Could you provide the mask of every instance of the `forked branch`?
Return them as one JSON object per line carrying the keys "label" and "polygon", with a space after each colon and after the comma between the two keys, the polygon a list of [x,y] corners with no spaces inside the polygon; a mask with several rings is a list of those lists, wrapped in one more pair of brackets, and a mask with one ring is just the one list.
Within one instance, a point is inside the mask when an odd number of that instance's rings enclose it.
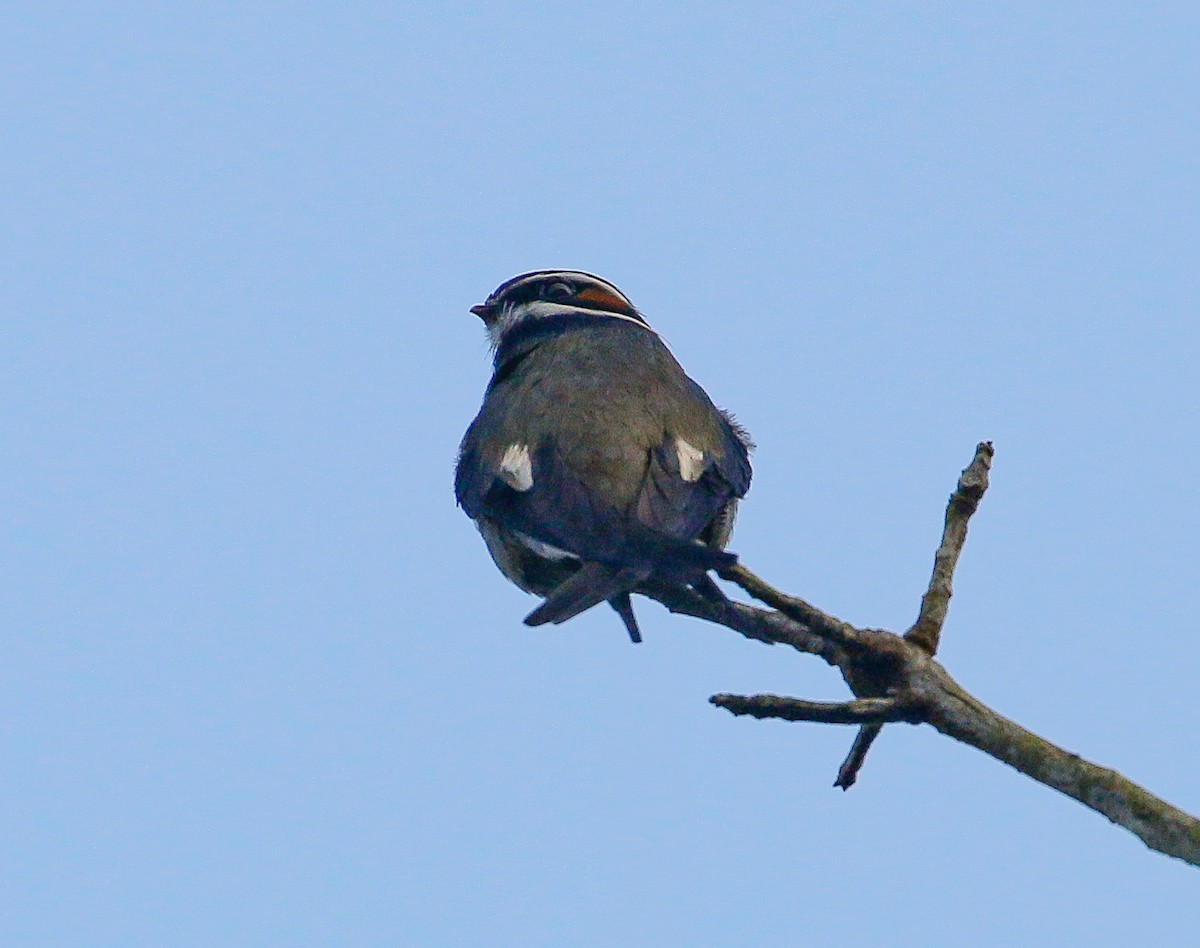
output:
{"label": "forked branch", "polygon": [[860,725],[860,732],[838,774],[837,785],[847,789],[855,780],[871,743],[887,722],[928,723],[943,734],[974,747],[1086,805],[1141,838],[1151,848],[1200,867],[1200,820],[1169,804],[1117,773],[1066,751],[993,711],[961,687],[935,659],[951,596],[953,574],[966,537],[968,522],[986,491],[993,452],[991,443],[981,443],[951,496],[929,586],[922,599],[918,619],[904,635],[856,627],[826,613],[802,599],[782,593],[739,564],[720,574],[769,608],[755,607],[675,587],[651,585],[638,590],[676,611],[726,626],[749,638],[817,655],[840,671],[855,699],[832,703],[769,695],[746,696],[723,694],[712,696],[711,703],[737,714],[811,722]]}

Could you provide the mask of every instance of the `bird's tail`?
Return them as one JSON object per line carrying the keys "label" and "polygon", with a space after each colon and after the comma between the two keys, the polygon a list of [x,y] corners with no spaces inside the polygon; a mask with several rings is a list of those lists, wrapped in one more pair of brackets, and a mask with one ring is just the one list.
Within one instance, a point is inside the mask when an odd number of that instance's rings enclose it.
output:
{"label": "bird's tail", "polygon": [[652,564],[651,570],[657,578],[685,584],[693,584],[702,578],[708,571],[728,568],[737,562],[737,554],[699,541],[682,540],[657,534],[648,534],[636,538],[632,547],[638,557],[644,557],[646,561]]}
{"label": "bird's tail", "polygon": [[584,563],[581,568],[553,590],[543,603],[525,618],[525,625],[536,626],[548,623],[560,624],[606,600],[621,618],[633,642],[641,642],[641,636],[628,593],[652,575],[665,580],[692,585],[706,595],[717,589],[707,575],[708,570],[729,566],[737,561],[736,555],[712,546],[664,537],[653,537],[643,541],[639,552],[647,557],[647,565],[615,566],[593,561]]}
{"label": "bird's tail", "polygon": [[632,615],[628,594],[630,590],[649,576],[651,571],[649,567],[614,567],[595,562],[588,562],[555,589],[540,606],[531,612],[524,620],[527,625],[536,626],[548,623],[560,624],[602,602],[616,600],[612,606],[621,616],[635,641],[640,640],[640,635],[634,638],[637,631],[636,621],[630,626]]}

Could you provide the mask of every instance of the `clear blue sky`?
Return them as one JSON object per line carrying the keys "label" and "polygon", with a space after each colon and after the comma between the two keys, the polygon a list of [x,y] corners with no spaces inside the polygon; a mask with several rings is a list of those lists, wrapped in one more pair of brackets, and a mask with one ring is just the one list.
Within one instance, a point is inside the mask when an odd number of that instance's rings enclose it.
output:
{"label": "clear blue sky", "polygon": [[851,793],[831,789],[850,729],[737,720],[705,703],[717,690],[841,697],[841,681],[817,661],[641,605],[645,644],[634,648],[606,610],[553,629],[520,625],[532,602],[498,575],[451,493],[453,455],[488,378],[488,349],[470,306],[515,272],[552,265],[595,270],[625,289],[718,403],[733,409],[757,438],[756,477],[732,544],[752,570],[856,623],[902,629],[914,617],[952,484],[981,438],[997,444],[994,485],[972,527],[941,656],[956,676],[992,706],[1194,812],[1200,811],[1200,488],[1200,78],[1200,9],[1194,3],[812,4],[16,4],[0,12],[0,242],[3,656],[0,678],[0,941],[9,946],[190,945],[1193,945],[1200,926],[1200,871],[1151,852],[1100,817],[927,728],[889,727]]}

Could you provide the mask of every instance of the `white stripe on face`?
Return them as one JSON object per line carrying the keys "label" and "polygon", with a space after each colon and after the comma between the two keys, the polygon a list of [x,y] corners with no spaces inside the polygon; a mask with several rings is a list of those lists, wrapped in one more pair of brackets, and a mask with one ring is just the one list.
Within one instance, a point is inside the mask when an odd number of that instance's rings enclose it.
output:
{"label": "white stripe on face", "polygon": [[539,300],[513,305],[506,305],[500,315],[486,327],[493,348],[498,348],[506,334],[518,325],[528,320],[544,319],[559,316],[583,316],[598,319],[615,319],[630,322],[654,334],[653,329],[640,319],[620,313],[587,309],[570,304]]}

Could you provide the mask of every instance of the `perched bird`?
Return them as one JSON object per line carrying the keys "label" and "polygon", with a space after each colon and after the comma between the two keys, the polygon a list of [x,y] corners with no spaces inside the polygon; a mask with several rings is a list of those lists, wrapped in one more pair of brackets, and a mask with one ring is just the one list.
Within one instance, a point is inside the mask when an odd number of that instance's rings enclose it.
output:
{"label": "perched bird", "polygon": [[619,613],[633,642],[642,641],[628,594],[647,578],[689,584],[709,595],[720,595],[706,571],[733,563],[737,557],[723,550],[732,530],[738,499],[746,494],[751,480],[749,436],[728,413],[716,408],[702,388],[689,378],[658,335],[616,286],[590,273],[567,270],[539,270],[506,281],[470,312],[482,318],[494,350],[494,371],[481,408],[461,442],[455,485],[457,501],[478,527],[497,566],[517,587],[546,598],[525,620],[526,624],[560,623],[605,600]]}

